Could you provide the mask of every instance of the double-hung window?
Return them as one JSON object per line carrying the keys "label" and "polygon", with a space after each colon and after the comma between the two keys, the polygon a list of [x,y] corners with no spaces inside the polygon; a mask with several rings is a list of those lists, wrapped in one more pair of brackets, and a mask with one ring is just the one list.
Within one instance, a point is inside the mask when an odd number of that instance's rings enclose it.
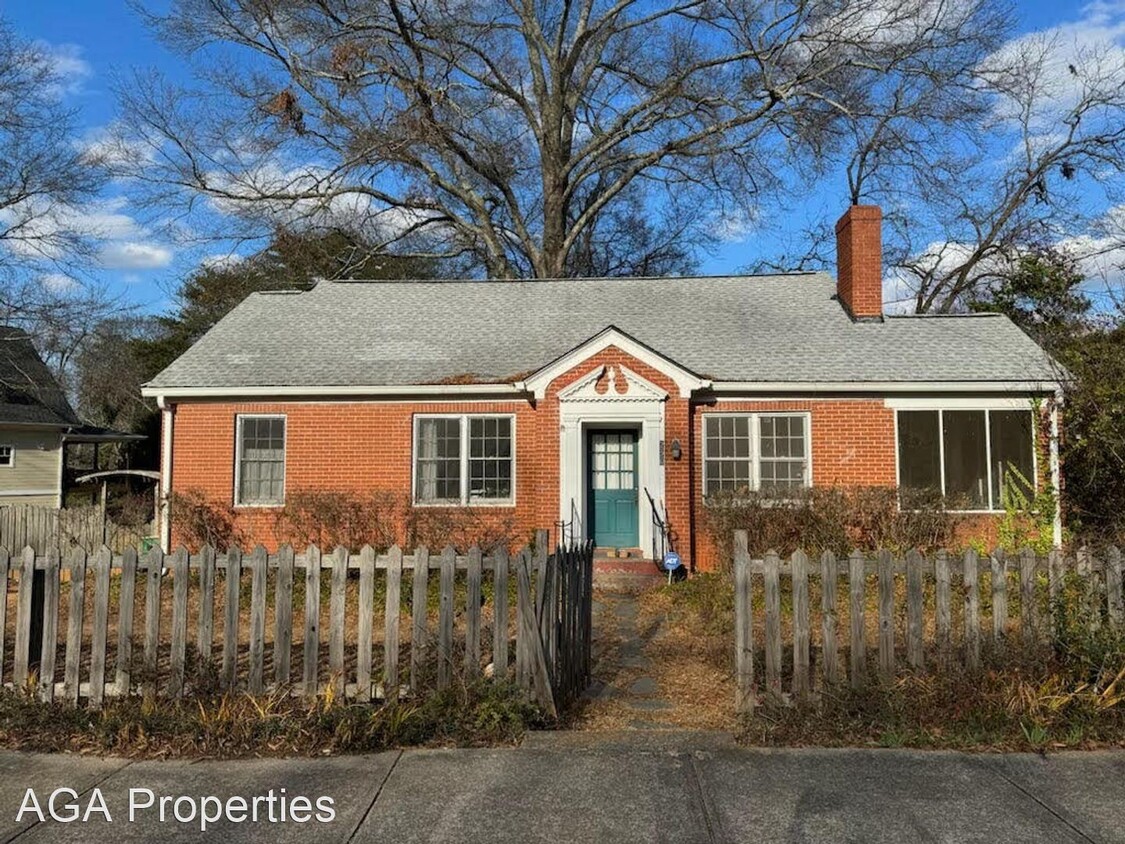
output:
{"label": "double-hung window", "polygon": [[496,504],[514,504],[514,417],[507,415],[421,415],[415,417],[414,450],[414,501],[420,504],[466,505],[483,503]]}
{"label": "double-hung window", "polygon": [[805,413],[723,413],[705,415],[703,435],[704,442],[703,479],[705,497],[724,492],[738,493],[759,490],[773,491],[783,496],[786,491],[809,486],[811,481],[809,466],[810,442],[809,416]]}
{"label": "double-hung window", "polygon": [[14,447],[10,445],[0,445],[0,467],[10,467],[14,465],[15,454]]}
{"label": "double-hung window", "polygon": [[935,492],[944,496],[952,507],[967,510],[1002,510],[1007,502],[1020,503],[1030,501],[1036,486],[1033,415],[1030,410],[1002,409],[937,409],[933,410],[897,410],[897,427],[899,486],[906,490]]}
{"label": "double-hung window", "polygon": [[237,417],[236,504],[243,506],[281,506],[284,502],[286,418],[282,415],[241,415]]}

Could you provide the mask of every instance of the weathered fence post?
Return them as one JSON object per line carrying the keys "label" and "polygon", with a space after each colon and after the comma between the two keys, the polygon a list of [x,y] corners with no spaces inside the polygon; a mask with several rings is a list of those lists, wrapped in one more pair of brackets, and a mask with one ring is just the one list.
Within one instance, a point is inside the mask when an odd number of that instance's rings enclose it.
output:
{"label": "weathered fence post", "polygon": [[[474,679],[480,675],[481,637],[482,555],[480,548],[475,544],[468,550],[467,572],[464,666],[467,678]],[[545,576],[546,561],[545,556],[539,568],[539,588],[537,592],[537,601],[541,604],[543,597],[543,583]]]}
{"label": "weathered fence post", "polygon": [[1024,547],[1020,554],[1020,619],[1022,639],[1027,646],[1033,645],[1038,639],[1039,627],[1038,608],[1035,587],[1035,570],[1037,561],[1035,553],[1032,549]]}
{"label": "weathered fence post", "polygon": [[384,619],[384,699],[389,702],[396,702],[399,697],[399,675],[398,666],[400,655],[399,636],[401,597],[401,585],[403,566],[403,553],[401,547],[396,544],[389,550],[386,574],[387,579],[385,596]]}
{"label": "weathered fence post", "polygon": [[278,562],[275,589],[275,616],[274,669],[275,681],[279,686],[286,687],[290,682],[291,654],[293,635],[293,595],[294,573],[294,548],[287,544],[280,547],[277,554]]}
{"label": "weathered fence post", "polygon": [[509,647],[509,592],[508,579],[509,557],[507,549],[499,547],[493,552],[493,583],[494,587],[493,628],[493,677],[502,681],[508,677]]}
{"label": "weathered fence post", "polygon": [[821,556],[822,624],[822,634],[823,674],[825,682],[831,685],[837,684],[839,680],[837,590],[838,584],[838,569],[836,555],[830,551],[825,551]]}
{"label": "weathered fence post", "polygon": [[329,626],[329,659],[330,681],[338,694],[343,695],[346,689],[344,633],[345,620],[348,550],[342,546],[337,546],[332,557]]}
{"label": "weathered fence post", "polygon": [[767,690],[776,697],[781,696],[781,668],[782,654],[780,604],[779,558],[776,552],[771,550],[764,556],[764,584],[766,620],[765,627],[765,666]]}
{"label": "weathered fence post", "polygon": [[997,547],[990,556],[991,568],[992,616],[993,628],[993,638],[998,645],[1005,639],[1008,617],[1007,584],[1007,562],[1004,550]]}
{"label": "weathered fence post", "polygon": [[907,583],[907,662],[913,670],[921,670],[924,666],[923,627],[924,595],[923,573],[924,559],[915,549],[906,553]]}
{"label": "weathered fence post", "polygon": [[798,548],[790,558],[793,608],[793,675],[792,690],[795,697],[802,700],[808,696],[810,689],[809,664],[810,656],[808,556]]}
{"label": "weathered fence post", "polygon": [[[375,573],[376,569],[376,554],[371,545],[364,545],[360,552],[359,561],[359,579],[357,629],[357,699],[361,702],[369,702],[371,698],[372,651]],[[392,548],[392,554],[398,548],[401,561],[401,551],[397,545]],[[388,684],[384,683],[385,694],[389,694]]]}
{"label": "weathered fence post", "polygon": [[240,592],[241,572],[241,550],[236,547],[228,548],[225,587],[223,645],[221,678],[222,686],[229,691],[236,685],[239,642]]}
{"label": "weathered fence post", "polygon": [[735,611],[736,700],[736,711],[740,713],[751,713],[755,704],[753,687],[754,674],[750,559],[747,546],[748,540],[746,530],[737,530],[734,537]]}
{"label": "weathered fence post", "polygon": [[[33,610],[35,561],[35,550],[30,547],[25,547],[22,553],[18,592],[15,637],[15,647],[13,673],[13,683],[18,688],[25,686],[28,678],[32,647]],[[41,649],[41,643],[35,652],[37,658]]]}
{"label": "weathered fence post", "polygon": [[115,679],[118,695],[128,695],[131,690],[133,631],[135,604],[136,577],[138,558],[137,551],[133,548],[126,548],[122,556],[121,575],[118,609],[118,642]]}
{"label": "weathered fence post", "polygon": [[858,550],[854,550],[849,558],[850,622],[850,683],[853,688],[859,688],[864,684],[866,673],[866,652],[865,609],[866,577],[864,555]]}
{"label": "weathered fence post", "polygon": [[[101,706],[104,698],[107,641],[110,595],[110,580],[113,557],[111,549],[103,545],[96,555],[94,566],[95,571],[94,610],[91,650],[89,703],[93,707]],[[187,558],[185,552],[184,563],[186,579]]]}
{"label": "weathered fence post", "polygon": [[144,638],[144,689],[146,695],[155,696],[157,689],[159,654],[161,592],[164,554],[160,546],[155,546],[148,553],[146,559],[145,627]]}
{"label": "weathered fence post", "polygon": [[970,548],[963,553],[963,576],[966,664],[969,669],[974,671],[980,669],[980,630],[979,607],[978,560],[976,551]]}
{"label": "weathered fence post", "polygon": [[441,558],[438,639],[438,669],[437,680],[439,689],[448,688],[452,680],[452,653],[454,613],[453,598],[455,579],[456,552],[452,545],[446,545]]}
{"label": "weathered fence post", "polygon": [[879,626],[878,651],[879,669],[884,679],[892,677],[895,669],[894,646],[894,578],[893,559],[889,551],[881,550],[877,553],[878,569],[878,592]]}
{"label": "weathered fence post", "polygon": [[429,552],[427,547],[415,548],[412,593],[412,623],[410,669],[410,689],[416,693],[421,687],[423,666],[425,661],[428,627],[428,586]]}
{"label": "weathered fence post", "polygon": [[320,642],[320,580],[322,560],[319,548],[311,544],[306,551],[304,633],[303,641],[302,680],[305,695],[315,695],[318,690],[319,650]]}
{"label": "weathered fence post", "polygon": [[60,570],[61,566],[60,553],[57,548],[51,548],[47,555],[47,568],[42,571],[36,571],[36,575],[42,575],[43,597],[40,607],[42,611],[40,653],[38,658],[41,699],[48,702],[54,700],[55,686],[55,671],[57,643],[58,616],[60,596]]}
{"label": "weathered fence post", "polygon": [[250,562],[252,573],[251,590],[249,656],[248,687],[250,694],[262,694],[265,688],[264,663],[267,594],[268,571],[268,552],[260,543],[253,551]]}
{"label": "weathered fence post", "polygon": [[936,642],[940,660],[945,664],[949,661],[952,632],[951,591],[951,576],[948,556],[946,550],[939,550],[935,557],[935,626]]}

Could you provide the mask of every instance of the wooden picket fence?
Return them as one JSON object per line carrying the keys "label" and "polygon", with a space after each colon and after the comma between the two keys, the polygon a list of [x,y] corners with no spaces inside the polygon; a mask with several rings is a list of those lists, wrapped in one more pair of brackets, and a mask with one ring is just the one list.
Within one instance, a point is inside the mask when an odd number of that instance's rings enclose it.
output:
{"label": "wooden picket fence", "polygon": [[[817,689],[848,681],[857,689],[870,679],[872,666],[880,677],[892,677],[903,662],[911,669],[939,668],[956,660],[972,671],[981,667],[982,637],[985,647],[1035,646],[1050,639],[1054,626],[1053,610],[1069,577],[1080,584],[1087,623],[1125,625],[1121,552],[1111,546],[1101,556],[1084,549],[1070,558],[1057,550],[1042,558],[1029,549],[1009,558],[999,550],[983,558],[970,549],[958,558],[941,551],[930,558],[911,551],[900,560],[884,550],[870,558],[857,551],[843,561],[826,551],[816,563],[799,550],[785,562],[775,553],[751,560],[745,531],[735,531],[734,566],[736,707],[741,713],[753,710],[760,692],[780,700],[798,700],[814,694]],[[869,665],[868,603],[872,586],[876,591],[875,666]],[[764,681],[760,690],[756,684],[755,622],[763,633]],[[820,586],[819,612],[810,605],[810,582]],[[840,617],[847,617],[847,635],[841,631]],[[1009,603],[1018,604],[1018,615],[1009,613]]]}
{"label": "wooden picket fence", "polygon": [[119,552],[131,545],[137,544],[142,536],[152,535],[154,527],[151,523],[138,529],[119,526],[109,519],[100,506],[67,507],[62,509],[40,505],[14,504],[0,506],[0,546],[11,549],[31,547],[41,554],[46,554],[48,549],[57,547],[65,550],[77,546],[93,553],[104,544]]}
{"label": "wooden picket fence", "polygon": [[[421,694],[431,687],[446,688],[458,677],[506,679],[513,676],[549,713],[555,714],[589,683],[593,546],[560,547],[548,554],[546,531],[538,532],[537,543],[512,556],[504,549],[485,556],[477,546],[459,556],[451,546],[433,555],[424,546],[407,555],[396,545],[380,556],[369,546],[355,554],[342,547],[326,554],[313,545],[300,555],[287,545],[270,555],[261,545],[245,555],[238,547],[221,554],[206,546],[197,553],[127,550],[119,555],[104,547],[91,556],[81,548],[39,555],[30,547],[14,557],[0,547],[0,595],[15,591],[14,622],[8,599],[0,603],[0,679],[21,688],[34,681],[40,697],[101,706],[106,696],[139,693],[176,699],[191,691],[198,677],[189,667],[213,665],[222,689],[243,689],[256,694],[283,688],[294,694],[315,695],[330,687],[335,694],[362,702]],[[437,574],[436,629],[431,616],[433,572]],[[382,670],[375,670],[372,653],[381,637]],[[409,662],[403,671],[401,639],[409,639]],[[322,572],[331,581],[326,602],[321,593]],[[14,648],[6,652],[4,639],[14,633]],[[246,578],[251,582],[249,602],[243,600]],[[116,614],[110,604],[113,592],[118,596]],[[381,602],[382,626],[374,623]],[[134,657],[134,644],[143,649],[139,660]],[[272,658],[265,653],[272,632]]]}

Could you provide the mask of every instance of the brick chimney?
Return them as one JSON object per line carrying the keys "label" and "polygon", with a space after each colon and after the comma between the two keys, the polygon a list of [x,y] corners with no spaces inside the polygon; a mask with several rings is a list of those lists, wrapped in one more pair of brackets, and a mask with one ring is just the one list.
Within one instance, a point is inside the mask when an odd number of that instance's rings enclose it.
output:
{"label": "brick chimney", "polygon": [[837,287],[838,299],[852,317],[858,321],[880,321],[883,315],[882,288],[881,210],[878,206],[854,205],[849,207],[836,224],[837,250]]}

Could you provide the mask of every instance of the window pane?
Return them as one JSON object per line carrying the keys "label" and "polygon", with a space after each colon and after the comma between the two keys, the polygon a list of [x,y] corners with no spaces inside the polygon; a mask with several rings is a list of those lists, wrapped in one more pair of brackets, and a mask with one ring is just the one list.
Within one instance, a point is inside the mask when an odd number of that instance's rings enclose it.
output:
{"label": "window pane", "polygon": [[[469,500],[505,500],[511,497],[512,460],[511,435],[511,419],[492,417],[469,417],[470,445],[469,480]],[[604,461],[605,455],[601,454],[596,456]]]}
{"label": "window pane", "polygon": [[[709,495],[722,490],[750,489],[750,457],[751,453],[750,416],[712,416],[704,417],[705,494]],[[625,482],[631,484],[633,480],[631,474],[625,478]],[[631,464],[623,464],[623,468],[632,468]]]}
{"label": "window pane", "polygon": [[415,449],[416,501],[425,502],[461,502],[461,418],[423,418],[418,421]]}
{"label": "window pane", "polygon": [[1005,495],[1013,496],[1012,502],[1018,506],[1027,506],[1034,496],[1033,415],[1031,411],[990,411],[990,441],[992,472],[993,507],[1000,510],[1005,504]]}
{"label": "window pane", "polygon": [[938,426],[939,415],[937,411],[898,411],[899,476],[900,486],[907,489],[936,491],[940,493],[941,486],[939,433]]}
{"label": "window pane", "polygon": [[284,417],[239,417],[239,465],[238,504],[281,504],[284,496],[285,422]]}
{"label": "window pane", "polygon": [[984,411],[943,411],[943,440],[945,455],[945,493],[953,507],[988,508],[986,435]]}

